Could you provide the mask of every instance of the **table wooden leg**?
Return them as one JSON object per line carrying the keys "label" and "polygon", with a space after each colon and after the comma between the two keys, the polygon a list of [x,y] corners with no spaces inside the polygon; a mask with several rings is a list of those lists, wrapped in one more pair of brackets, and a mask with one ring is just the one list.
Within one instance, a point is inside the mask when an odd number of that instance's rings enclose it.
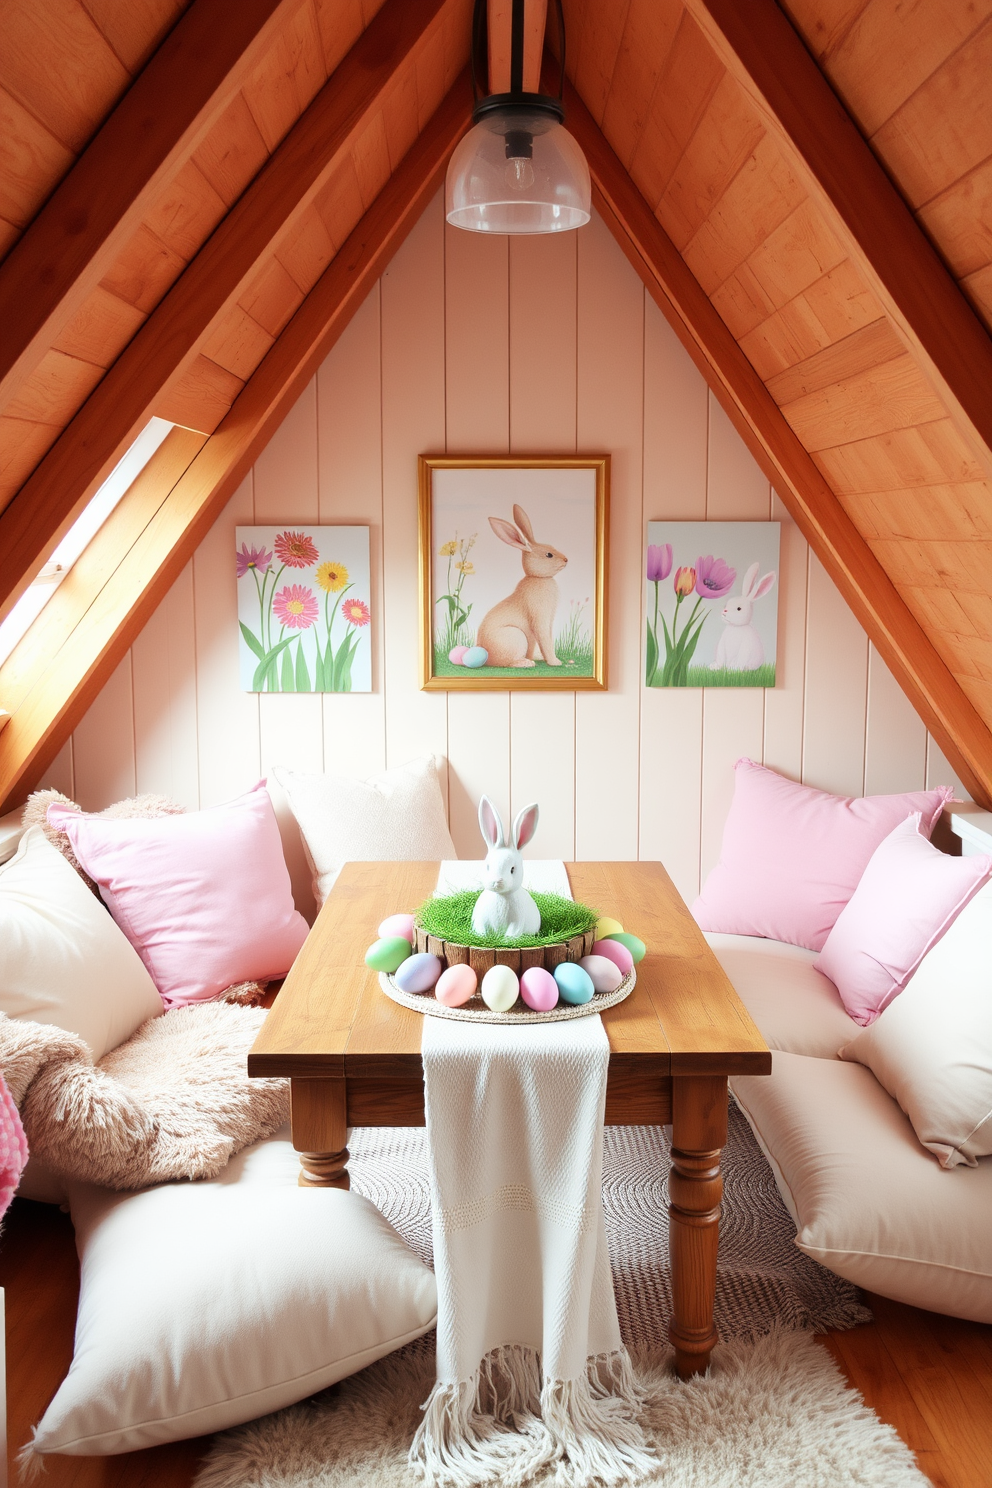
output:
{"label": "table wooden leg", "polygon": [[293,1146],[300,1154],[301,1170],[298,1179],[299,1186],[349,1188],[346,1107],[346,1082],[344,1078],[304,1079],[295,1077],[291,1082],[291,1117]]}
{"label": "table wooden leg", "polygon": [[717,1336],[713,1321],[721,1193],[720,1155],[727,1135],[727,1077],[692,1076],[673,1078],[673,1138],[669,1181],[670,1249],[673,1295],[673,1314],[668,1335],[675,1349],[677,1370],[682,1379],[706,1371]]}

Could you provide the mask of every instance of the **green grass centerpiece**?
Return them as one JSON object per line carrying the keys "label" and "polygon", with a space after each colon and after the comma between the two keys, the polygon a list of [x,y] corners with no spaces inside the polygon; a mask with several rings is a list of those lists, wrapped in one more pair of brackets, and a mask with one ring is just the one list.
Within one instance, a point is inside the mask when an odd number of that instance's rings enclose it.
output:
{"label": "green grass centerpiece", "polygon": [[466,890],[428,899],[416,912],[415,920],[418,929],[427,935],[453,945],[486,948],[532,948],[556,945],[593,932],[599,913],[586,905],[554,894],[531,892],[541,914],[541,930],[539,935],[504,940],[494,935],[479,936],[472,929],[472,913],[480,891]]}

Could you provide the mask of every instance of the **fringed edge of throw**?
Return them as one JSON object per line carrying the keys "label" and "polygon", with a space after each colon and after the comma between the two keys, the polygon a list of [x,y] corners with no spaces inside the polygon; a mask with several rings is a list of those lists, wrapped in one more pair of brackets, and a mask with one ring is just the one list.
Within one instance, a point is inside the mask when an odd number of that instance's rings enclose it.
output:
{"label": "fringed edge of throw", "polygon": [[495,1480],[509,1488],[520,1488],[546,1466],[556,1464],[554,1482],[565,1488],[591,1488],[595,1484],[632,1484],[643,1480],[658,1469],[658,1459],[647,1445],[639,1419],[644,1400],[626,1349],[590,1357],[584,1374],[573,1380],[543,1379],[537,1351],[517,1345],[504,1345],[488,1354],[470,1378],[455,1384],[437,1383],[423,1408],[424,1414],[410,1449],[409,1462],[426,1488],[469,1488]]}
{"label": "fringed edge of throw", "polygon": [[22,1446],[17,1455],[18,1477],[21,1484],[28,1484],[36,1482],[45,1473],[47,1465],[42,1454],[38,1452],[35,1446],[36,1428],[32,1428],[32,1439]]}

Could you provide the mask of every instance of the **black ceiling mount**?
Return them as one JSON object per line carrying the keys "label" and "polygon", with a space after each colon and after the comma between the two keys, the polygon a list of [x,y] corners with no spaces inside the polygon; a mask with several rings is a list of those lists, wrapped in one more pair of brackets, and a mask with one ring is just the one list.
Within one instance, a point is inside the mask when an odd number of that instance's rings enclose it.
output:
{"label": "black ceiling mount", "polygon": [[560,74],[557,96],[541,93],[524,92],[523,87],[524,16],[524,0],[513,0],[511,24],[511,48],[510,91],[502,94],[481,94],[479,76],[488,77],[488,15],[487,0],[476,0],[474,13],[471,64],[474,100],[473,124],[495,113],[524,112],[537,116],[544,115],[554,122],[563,123],[565,115],[563,97],[565,73],[565,31],[561,0],[554,0],[558,26]]}

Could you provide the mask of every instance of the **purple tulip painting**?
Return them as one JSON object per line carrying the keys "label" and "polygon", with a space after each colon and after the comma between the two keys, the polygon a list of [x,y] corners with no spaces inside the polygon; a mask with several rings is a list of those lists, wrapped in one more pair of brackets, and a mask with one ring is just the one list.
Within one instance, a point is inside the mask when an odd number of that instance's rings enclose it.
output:
{"label": "purple tulip painting", "polygon": [[646,567],[647,595],[645,680],[648,687],[774,687],[775,681],[777,633],[777,579],[779,567],[780,524],[775,522],[657,522],[648,522]]}

